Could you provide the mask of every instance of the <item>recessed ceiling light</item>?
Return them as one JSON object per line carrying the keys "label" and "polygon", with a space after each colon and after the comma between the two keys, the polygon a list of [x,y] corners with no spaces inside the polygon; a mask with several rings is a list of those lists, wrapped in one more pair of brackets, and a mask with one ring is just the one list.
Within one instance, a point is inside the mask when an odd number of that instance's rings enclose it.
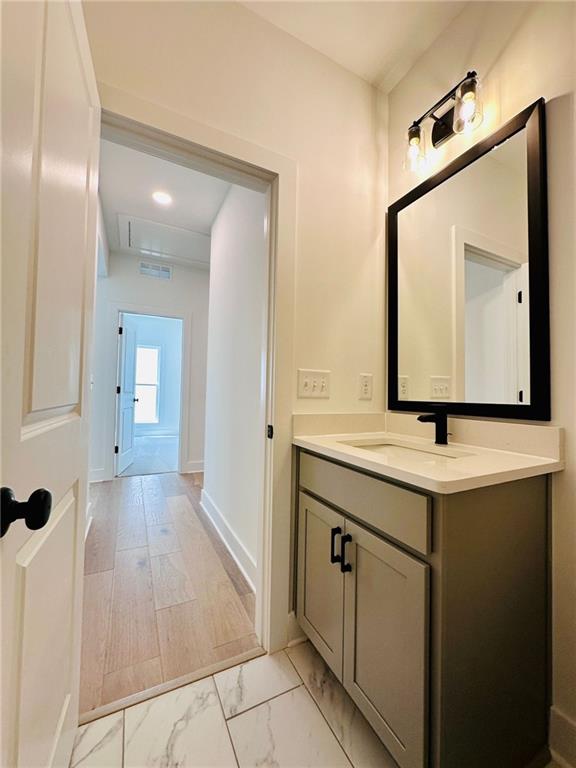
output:
{"label": "recessed ceiling light", "polygon": [[162,191],[155,191],[152,195],[153,200],[157,203],[164,206],[170,205],[172,203],[172,199],[171,195],[166,192]]}

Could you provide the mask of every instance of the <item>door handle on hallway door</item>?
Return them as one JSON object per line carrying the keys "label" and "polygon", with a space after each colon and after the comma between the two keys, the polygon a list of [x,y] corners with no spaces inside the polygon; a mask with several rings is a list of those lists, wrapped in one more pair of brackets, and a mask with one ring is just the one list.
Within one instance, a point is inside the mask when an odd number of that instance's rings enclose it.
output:
{"label": "door handle on hallway door", "polygon": [[133,398],[133,401],[134,403],[139,402],[139,398]]}
{"label": "door handle on hallway door", "polygon": [[10,488],[2,487],[0,491],[1,520],[0,527],[0,538],[4,536],[13,521],[20,519],[24,519],[27,527],[32,530],[37,530],[45,526],[50,517],[52,504],[52,495],[47,489],[38,489],[32,493],[27,502],[19,502],[15,499],[14,492]]}

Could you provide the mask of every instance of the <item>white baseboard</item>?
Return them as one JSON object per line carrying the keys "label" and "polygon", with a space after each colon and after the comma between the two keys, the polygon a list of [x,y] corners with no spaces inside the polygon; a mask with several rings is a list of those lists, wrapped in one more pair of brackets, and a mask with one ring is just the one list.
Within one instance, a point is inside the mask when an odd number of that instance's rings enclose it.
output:
{"label": "white baseboard", "polygon": [[295,612],[291,611],[288,615],[287,628],[287,647],[291,647],[306,641],[307,638],[297,621]]}
{"label": "white baseboard", "polygon": [[89,475],[88,480],[90,483],[95,482],[109,481],[109,480],[113,479],[109,474],[103,467],[99,469],[89,469]]}
{"label": "white baseboard", "polygon": [[190,473],[198,473],[204,471],[204,460],[199,460],[197,461],[189,461],[185,463],[180,471],[181,474]]}
{"label": "white baseboard", "polygon": [[563,712],[558,707],[553,706],[550,711],[550,748],[555,761],[565,768],[576,768],[576,722],[572,720]]}
{"label": "white baseboard", "polygon": [[256,562],[244,546],[223,515],[207,492],[203,489],[201,495],[201,506],[211,521],[232,556],[245,577],[254,591],[257,580],[257,567]]}

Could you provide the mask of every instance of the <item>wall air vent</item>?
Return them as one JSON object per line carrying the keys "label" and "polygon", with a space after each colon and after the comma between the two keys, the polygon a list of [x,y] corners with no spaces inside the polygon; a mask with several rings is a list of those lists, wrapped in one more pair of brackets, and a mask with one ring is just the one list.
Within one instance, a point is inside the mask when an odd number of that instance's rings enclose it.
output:
{"label": "wall air vent", "polygon": [[139,270],[140,274],[150,277],[165,280],[172,280],[172,267],[165,265],[149,262],[141,261],[139,264]]}

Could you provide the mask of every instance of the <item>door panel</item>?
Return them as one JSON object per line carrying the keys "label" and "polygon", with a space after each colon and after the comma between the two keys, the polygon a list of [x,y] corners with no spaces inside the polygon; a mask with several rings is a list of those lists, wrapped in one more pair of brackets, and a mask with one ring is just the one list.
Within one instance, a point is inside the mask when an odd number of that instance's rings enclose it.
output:
{"label": "door panel", "polygon": [[[19,713],[17,730],[19,735],[18,751],[22,765],[43,766],[47,754],[52,755],[57,750],[62,722],[66,721],[72,698],[71,686],[73,682],[71,674],[60,674],[68,665],[67,660],[73,656],[72,642],[73,626],[76,521],[77,517],[77,499],[71,489],[52,512],[50,520],[46,527],[33,533],[17,555],[18,578],[22,590],[21,601],[23,616],[21,676],[20,691],[24,704]],[[46,638],[53,638],[55,646],[51,661],[58,673],[54,675],[54,667],[46,667]]]}
{"label": "door panel", "polygon": [[116,473],[120,474],[133,462],[134,454],[135,368],[136,344],[136,330],[125,322],[121,315],[121,325],[124,331],[119,337],[120,342],[119,361],[119,376],[120,388],[117,443],[119,447]]}
{"label": "door panel", "polygon": [[53,501],[51,518],[43,530],[31,531],[22,520],[14,522],[0,542],[2,569],[2,739],[0,764],[17,768],[44,766],[67,766],[77,725],[83,556],[86,508],[88,379],[86,375],[94,288],[96,240],[95,236],[99,126],[99,104],[80,3],[4,3],[2,10],[2,90],[3,94],[2,215],[2,485],[11,487],[22,502],[39,486],[51,490]]}
{"label": "door panel", "polygon": [[[298,596],[297,616],[300,623],[338,678],[342,679],[343,627],[343,602],[344,578],[338,563],[331,563],[332,529],[339,528],[343,533],[344,527],[344,518],[333,510],[303,493],[299,494],[298,563]],[[340,546],[340,535],[335,535],[334,540],[337,553]]]}
{"label": "door panel", "polygon": [[345,531],[353,537],[347,548],[347,556],[353,570],[345,578],[345,628],[344,685],[397,761],[405,768],[421,768],[425,763],[426,743],[428,571],[429,567],[348,520]]}
{"label": "door panel", "polygon": [[36,411],[78,404],[80,397],[80,375],[85,263],[78,255],[86,252],[86,222],[88,198],[85,193],[93,139],[92,111],[86,107],[90,100],[69,6],[65,3],[49,3],[45,36],[44,82],[38,176],[34,180],[33,194],[37,197],[37,240],[36,249],[33,347],[32,410]]}

